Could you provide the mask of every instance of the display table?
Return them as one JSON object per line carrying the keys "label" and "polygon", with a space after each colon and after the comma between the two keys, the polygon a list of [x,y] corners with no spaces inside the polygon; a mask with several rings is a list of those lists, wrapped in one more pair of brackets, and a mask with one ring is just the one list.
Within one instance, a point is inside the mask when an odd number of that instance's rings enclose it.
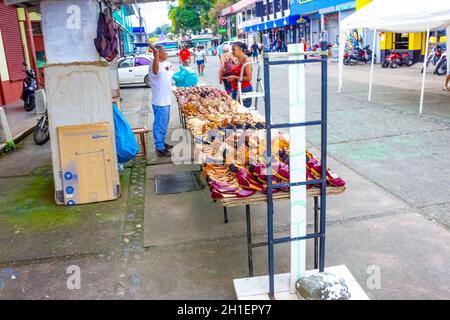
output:
{"label": "display table", "polygon": [[[262,205],[267,203],[267,195],[259,192],[251,196],[244,198],[227,198],[215,200],[213,201],[218,203],[223,207],[224,219],[225,223],[228,223],[228,212],[227,208],[245,206],[246,216],[247,241],[248,253],[248,264],[249,276],[253,278],[253,248],[267,246],[269,242],[262,242],[256,243],[252,241],[251,214],[251,205]],[[313,188],[307,191],[307,196],[314,199],[314,232],[319,234],[319,227],[320,223],[319,219],[320,215],[320,196],[321,192],[320,188]],[[178,98],[177,100],[180,122],[184,130],[188,130],[187,121],[186,117],[182,110],[182,107]],[[314,265],[317,269],[319,265],[319,238],[314,238]],[[345,187],[327,187],[326,195],[338,195],[346,191]],[[282,191],[273,194],[273,200],[286,200],[290,199],[290,193]],[[193,132],[189,131],[192,137],[194,136]]]}

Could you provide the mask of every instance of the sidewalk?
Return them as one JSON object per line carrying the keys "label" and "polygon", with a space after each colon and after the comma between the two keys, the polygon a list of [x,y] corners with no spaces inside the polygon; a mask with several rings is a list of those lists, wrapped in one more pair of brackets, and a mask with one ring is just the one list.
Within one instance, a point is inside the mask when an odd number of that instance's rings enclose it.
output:
{"label": "sidewalk", "polygon": [[[30,112],[25,111],[23,107],[23,101],[20,100],[13,103],[3,106],[5,111],[8,123],[13,139],[16,143],[26,137],[32,130],[35,126],[39,117],[36,115],[34,110]],[[0,142],[0,150],[3,150],[4,146],[4,143]]]}
{"label": "sidewalk", "polygon": [[[449,206],[450,192],[441,176],[448,173],[450,148],[448,143],[436,137],[450,134],[450,121],[449,96],[433,86],[440,85],[441,78],[430,75],[428,85],[432,89],[426,94],[424,115],[417,114],[420,77],[414,69],[396,70],[391,80],[385,70],[376,70],[373,103],[367,103],[368,78],[364,77],[368,69],[363,66],[345,71],[344,94],[336,94],[337,82],[337,66],[329,63],[329,166],[348,181],[348,188],[344,195],[328,198],[327,245],[326,265],[331,266],[345,264],[371,299],[446,299],[450,298],[448,268],[450,261],[450,248],[442,244],[450,242]],[[196,166],[153,163],[147,169],[144,244],[147,249],[138,264],[140,272],[145,280],[138,298],[165,299],[235,299],[232,279],[248,277],[244,208],[229,209],[230,224],[224,224],[222,208],[210,200],[208,190],[158,197],[154,191],[154,179],[156,175],[195,170]],[[286,68],[276,67],[272,70],[273,121],[280,122],[286,121],[287,105]],[[308,67],[307,86],[308,120],[316,120],[320,107],[320,73],[318,68]],[[277,201],[275,209],[276,238],[289,233],[289,202]],[[266,207],[252,206],[253,237],[257,241],[266,239]],[[289,272],[289,246],[284,244],[276,249],[276,273]],[[254,249],[255,276],[267,274],[266,248]],[[217,63],[212,56],[201,81],[220,87],[217,80]],[[320,147],[318,131],[309,131],[308,141],[309,147]],[[374,271],[379,269],[380,286],[370,286],[370,278]],[[308,242],[307,268],[312,269],[312,243]],[[313,218],[309,210],[308,223]],[[172,126],[180,125],[175,121]]]}
{"label": "sidewalk", "polygon": [[[35,146],[30,137],[21,143],[17,151],[0,158],[0,240],[4,245],[0,247],[0,299],[235,299],[232,279],[248,277],[245,214],[243,207],[229,209],[229,224],[224,224],[222,207],[211,201],[206,190],[175,195],[157,196],[154,191],[154,176],[183,171],[197,170],[198,166],[188,165],[180,166],[154,156],[151,131],[147,140],[149,153],[147,161],[136,162],[127,169],[122,181],[126,192],[120,201],[72,208],[58,207],[53,204],[49,145]],[[417,115],[417,82],[398,83],[406,73],[416,74],[413,69],[398,69],[391,80],[384,69],[376,72],[373,103],[367,103],[365,72],[364,66],[346,70],[344,94],[336,94],[336,66],[330,64],[329,81],[329,159],[331,168],[347,180],[348,188],[344,195],[328,198],[326,261],[327,266],[346,264],[371,299],[450,299],[449,286],[450,244],[450,190],[444,177],[450,174],[450,144],[444,138],[450,136],[450,112],[447,95],[437,90],[426,94],[425,115]],[[121,89],[123,112],[132,126],[146,126],[151,130],[153,117],[149,103],[151,91],[141,87]],[[286,121],[287,103],[286,69],[274,67],[272,89],[275,110],[274,121]],[[308,119],[316,120],[319,109],[319,69],[308,68]],[[276,237],[289,234],[289,202],[278,201],[275,208]],[[266,206],[252,206],[254,241],[266,240]],[[81,290],[68,290],[66,268],[73,265],[80,266],[82,274]],[[276,273],[289,271],[289,245],[282,245],[276,249]],[[266,248],[254,249],[254,275],[267,275]],[[217,61],[212,57],[201,81],[219,86],[217,79]],[[171,112],[170,131],[179,127],[178,112],[174,101]],[[374,270],[380,270],[380,287],[368,287],[368,281]],[[307,136],[310,147],[319,147],[319,134],[312,130]],[[308,270],[312,267],[312,242],[308,242]],[[431,76],[430,86],[442,80]],[[308,223],[313,221],[309,210]]]}
{"label": "sidewalk", "polygon": [[[0,246],[0,299],[130,299],[139,288],[140,284],[134,266],[135,259],[143,248],[141,232],[143,223],[143,198],[145,178],[145,162],[138,160],[126,166],[121,178],[122,196],[115,201],[71,207],[56,206],[54,200],[50,145],[36,146],[31,136],[17,144],[17,150],[0,158],[0,242],[4,245]],[[149,95],[148,90],[141,97],[144,101],[138,101],[136,105],[131,99],[123,104],[124,113],[132,126],[141,126],[146,120],[145,114],[141,117],[139,106],[148,104]],[[68,266],[78,266],[81,271],[81,290],[70,290],[67,286],[67,270]],[[20,106],[14,105],[8,113],[15,122],[21,119]],[[30,117],[25,119],[22,127],[15,126],[15,134],[36,120]]]}

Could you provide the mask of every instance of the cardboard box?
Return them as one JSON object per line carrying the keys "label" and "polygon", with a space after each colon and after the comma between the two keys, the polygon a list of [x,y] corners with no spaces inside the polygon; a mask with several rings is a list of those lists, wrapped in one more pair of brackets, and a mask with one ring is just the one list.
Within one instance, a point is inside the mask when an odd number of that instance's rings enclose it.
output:
{"label": "cardboard box", "polygon": [[109,123],[95,123],[82,125],[64,126],[57,128],[58,144],[59,148],[64,198],[64,205],[75,205],[99,202],[117,199],[120,195],[120,184],[117,165],[117,156],[115,152],[114,137],[114,131],[112,127]]}

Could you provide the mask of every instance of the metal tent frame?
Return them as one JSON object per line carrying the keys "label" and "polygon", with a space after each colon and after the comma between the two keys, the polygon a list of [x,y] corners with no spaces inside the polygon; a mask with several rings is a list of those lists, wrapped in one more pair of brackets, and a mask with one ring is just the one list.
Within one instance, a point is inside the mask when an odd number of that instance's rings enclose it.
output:
{"label": "metal tent frame", "polygon": [[[275,280],[275,272],[274,249],[275,245],[311,239],[320,239],[319,252],[319,272],[323,272],[325,268],[325,246],[326,212],[327,197],[326,192],[327,181],[326,180],[327,156],[327,89],[328,85],[327,74],[327,42],[321,42],[322,51],[315,53],[266,53],[263,55],[264,59],[264,83],[266,98],[265,96],[266,138],[267,143],[266,156],[268,177],[267,181],[267,210],[268,248],[269,293],[269,298],[274,299],[275,290],[274,286]],[[277,65],[308,64],[311,63],[321,63],[321,119],[319,120],[294,123],[272,124],[271,117],[270,67]],[[271,144],[272,138],[271,129],[277,129],[299,127],[307,127],[310,126],[321,126],[321,153],[322,171],[320,180],[298,181],[287,183],[272,184],[272,148]],[[320,230],[312,234],[306,234],[305,236],[293,238],[289,237],[277,238],[274,237],[274,208],[273,189],[283,187],[287,187],[306,186],[307,185],[321,185],[320,202]],[[311,56],[304,59],[285,60],[296,56]]]}

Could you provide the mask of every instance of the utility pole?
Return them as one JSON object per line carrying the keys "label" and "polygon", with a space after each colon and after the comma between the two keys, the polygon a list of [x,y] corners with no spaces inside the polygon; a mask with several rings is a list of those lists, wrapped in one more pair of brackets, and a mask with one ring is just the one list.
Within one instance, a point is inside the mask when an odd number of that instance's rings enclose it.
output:
{"label": "utility pole", "polygon": [[142,21],[141,8],[139,5],[138,9],[139,19],[139,23],[140,31],[139,29],[140,37],[140,41],[141,43],[145,41],[143,41],[142,32],[142,25],[143,27]]}

